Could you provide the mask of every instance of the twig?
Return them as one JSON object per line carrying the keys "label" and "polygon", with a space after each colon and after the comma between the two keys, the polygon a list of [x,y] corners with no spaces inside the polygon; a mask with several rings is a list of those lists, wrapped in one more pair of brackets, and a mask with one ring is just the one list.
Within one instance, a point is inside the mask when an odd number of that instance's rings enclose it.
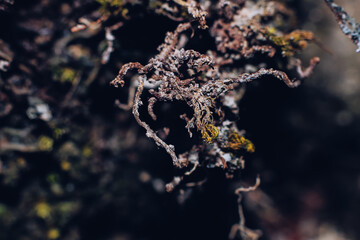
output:
{"label": "twig", "polygon": [[349,39],[353,41],[353,43],[357,45],[358,49],[357,48],[356,52],[360,52],[360,24],[356,22],[354,18],[349,15],[342,7],[334,3],[333,0],[325,0],[325,2],[328,6],[335,16],[337,20],[337,22],[342,31]]}
{"label": "twig", "polygon": [[237,232],[239,232],[242,239],[245,240],[256,240],[260,238],[262,234],[263,233],[259,230],[252,230],[246,227],[245,224],[245,218],[242,205],[241,203],[242,201],[242,197],[241,193],[243,192],[247,192],[254,191],[257,189],[260,184],[260,179],[259,174],[256,179],[256,181],[255,185],[247,187],[242,187],[238,188],[235,190],[235,194],[238,195],[238,204],[239,218],[240,220],[238,224],[233,225],[229,234],[229,239],[235,239]]}

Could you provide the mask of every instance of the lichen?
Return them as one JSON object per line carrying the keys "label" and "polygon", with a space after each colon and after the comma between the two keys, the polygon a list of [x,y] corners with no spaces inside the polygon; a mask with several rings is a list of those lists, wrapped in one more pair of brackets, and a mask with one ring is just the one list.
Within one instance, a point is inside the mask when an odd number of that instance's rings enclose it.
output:
{"label": "lichen", "polygon": [[[299,80],[291,81],[284,71],[258,67],[251,73],[237,71],[235,61],[239,59],[251,59],[256,58],[257,54],[264,55],[274,59],[273,64],[280,62],[279,58],[294,58],[296,65],[299,79],[308,77],[320,59],[313,58],[309,67],[303,70],[298,60],[293,57],[295,53],[305,48],[308,41],[312,41],[314,37],[311,32],[298,30],[285,34],[271,26],[278,25],[269,19],[275,19],[279,14],[291,17],[292,12],[287,10],[283,4],[271,1],[246,1],[246,4],[237,5],[221,2],[213,7],[220,13],[220,18],[211,24],[209,31],[215,41],[217,51],[208,51],[205,55],[192,49],[184,49],[184,42],[190,41],[189,30],[193,30],[192,35],[197,27],[206,31],[207,27],[205,18],[208,14],[201,5],[191,0],[186,1],[176,0],[175,3],[186,8],[196,21],[180,23],[174,31],[167,33],[163,44],[158,47],[159,53],[155,56],[145,65],[138,62],[132,62],[125,64],[121,67],[117,76],[111,83],[116,87],[125,85],[126,74],[130,71],[136,71],[139,75],[132,80],[137,82],[132,84],[127,104],[116,104],[123,109],[131,109],[136,120],[146,131],[146,136],[153,139],[157,145],[165,149],[171,157],[174,165],[180,168],[187,166],[189,162],[197,166],[203,164],[208,167],[219,166],[228,169],[226,162],[236,162],[237,156],[225,155],[224,150],[229,149],[236,151],[243,149],[249,152],[254,152],[255,148],[252,142],[244,137],[233,133],[224,134],[222,124],[228,117],[223,108],[230,108],[234,115],[238,113],[235,96],[240,84],[270,77],[284,81],[287,86],[296,87],[300,84]],[[186,128],[191,138],[196,132],[201,136],[202,142],[194,144],[193,149],[206,149],[202,156],[207,160],[189,158],[195,154],[183,153],[178,156],[174,145],[166,143],[150,125],[141,118],[139,108],[146,103],[142,98],[145,90],[151,95],[147,102],[148,115],[156,122],[158,118],[154,111],[154,106],[160,102],[182,101],[191,109],[192,115],[182,114],[180,118],[186,121]]]}
{"label": "lichen", "polygon": [[334,3],[333,0],[325,0],[326,3],[329,7],[335,16],[339,25],[339,26],[344,34],[351,40],[352,40],[354,44],[356,44],[358,48],[357,48],[356,52],[360,52],[360,24],[356,22],[354,18],[349,15],[342,7]]}
{"label": "lichen", "polygon": [[215,126],[211,124],[206,124],[201,130],[202,137],[205,142],[208,143],[212,143],[214,139],[216,139],[218,137],[219,133],[219,129]]}
{"label": "lichen", "polygon": [[227,147],[230,149],[238,151],[239,150],[244,149],[247,151],[252,153],[255,152],[255,147],[253,143],[249,140],[242,136],[238,133],[237,132],[233,132],[229,137],[227,143]]}

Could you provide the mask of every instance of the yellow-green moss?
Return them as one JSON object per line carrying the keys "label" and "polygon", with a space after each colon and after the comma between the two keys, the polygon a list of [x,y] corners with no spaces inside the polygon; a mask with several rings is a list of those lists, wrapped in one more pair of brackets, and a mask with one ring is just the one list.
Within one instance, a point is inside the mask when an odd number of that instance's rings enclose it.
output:
{"label": "yellow-green moss", "polygon": [[52,138],[45,136],[40,136],[38,140],[38,146],[39,150],[44,151],[51,151],[53,148],[53,144],[54,142]]}
{"label": "yellow-green moss", "polygon": [[86,158],[88,158],[92,155],[92,151],[90,147],[89,146],[85,146],[82,150],[82,156]]}
{"label": "yellow-green moss", "polygon": [[40,202],[36,204],[34,208],[37,216],[44,219],[49,218],[51,214],[51,209],[50,205],[49,205],[45,202]]}
{"label": "yellow-green moss", "polygon": [[47,234],[47,238],[50,239],[58,239],[60,237],[60,233],[59,229],[55,228],[53,228],[49,230]]}
{"label": "yellow-green moss", "polygon": [[66,131],[63,129],[59,128],[55,128],[53,131],[53,134],[55,139],[59,139]]}
{"label": "yellow-green moss", "polygon": [[73,84],[75,78],[77,74],[77,71],[73,69],[68,67],[63,67],[65,68],[61,68],[55,69],[54,74],[54,79],[62,83],[64,83],[69,82]]}
{"label": "yellow-green moss", "polygon": [[128,9],[122,7],[126,4],[125,3],[123,0],[96,0],[100,5],[100,6],[99,10],[104,14],[112,14],[116,15],[120,13],[124,17],[126,17],[128,12]]}
{"label": "yellow-green moss", "polygon": [[296,30],[290,33],[283,36],[277,35],[276,32],[277,32],[275,28],[267,28],[265,31],[265,36],[276,45],[280,47],[281,47],[282,53],[285,56],[291,56],[296,52],[304,49],[307,47],[307,43],[314,40],[314,36],[312,32],[308,31]]}

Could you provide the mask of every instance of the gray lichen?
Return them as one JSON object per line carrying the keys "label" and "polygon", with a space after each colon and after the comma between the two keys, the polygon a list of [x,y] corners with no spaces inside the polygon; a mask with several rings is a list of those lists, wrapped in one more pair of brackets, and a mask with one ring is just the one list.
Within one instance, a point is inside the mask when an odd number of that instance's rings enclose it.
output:
{"label": "gray lichen", "polygon": [[355,52],[360,52],[360,24],[356,22],[354,18],[349,15],[342,7],[334,3],[333,0],[325,0],[326,3],[334,14],[340,27],[344,34],[356,44],[358,48]]}

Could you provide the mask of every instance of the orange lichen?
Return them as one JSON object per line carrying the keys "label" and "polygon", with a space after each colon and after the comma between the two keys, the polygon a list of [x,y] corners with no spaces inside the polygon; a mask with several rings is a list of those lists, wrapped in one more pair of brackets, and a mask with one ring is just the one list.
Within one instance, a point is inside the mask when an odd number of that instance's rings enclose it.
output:
{"label": "orange lichen", "polygon": [[254,152],[255,150],[254,144],[251,141],[240,135],[236,132],[234,132],[229,136],[228,140],[227,147],[231,149],[236,150],[244,149],[249,152]]}
{"label": "orange lichen", "polygon": [[219,129],[215,126],[211,124],[208,124],[204,126],[205,127],[201,129],[202,138],[203,138],[205,142],[210,143],[212,143],[213,140],[217,138],[219,133]]}

